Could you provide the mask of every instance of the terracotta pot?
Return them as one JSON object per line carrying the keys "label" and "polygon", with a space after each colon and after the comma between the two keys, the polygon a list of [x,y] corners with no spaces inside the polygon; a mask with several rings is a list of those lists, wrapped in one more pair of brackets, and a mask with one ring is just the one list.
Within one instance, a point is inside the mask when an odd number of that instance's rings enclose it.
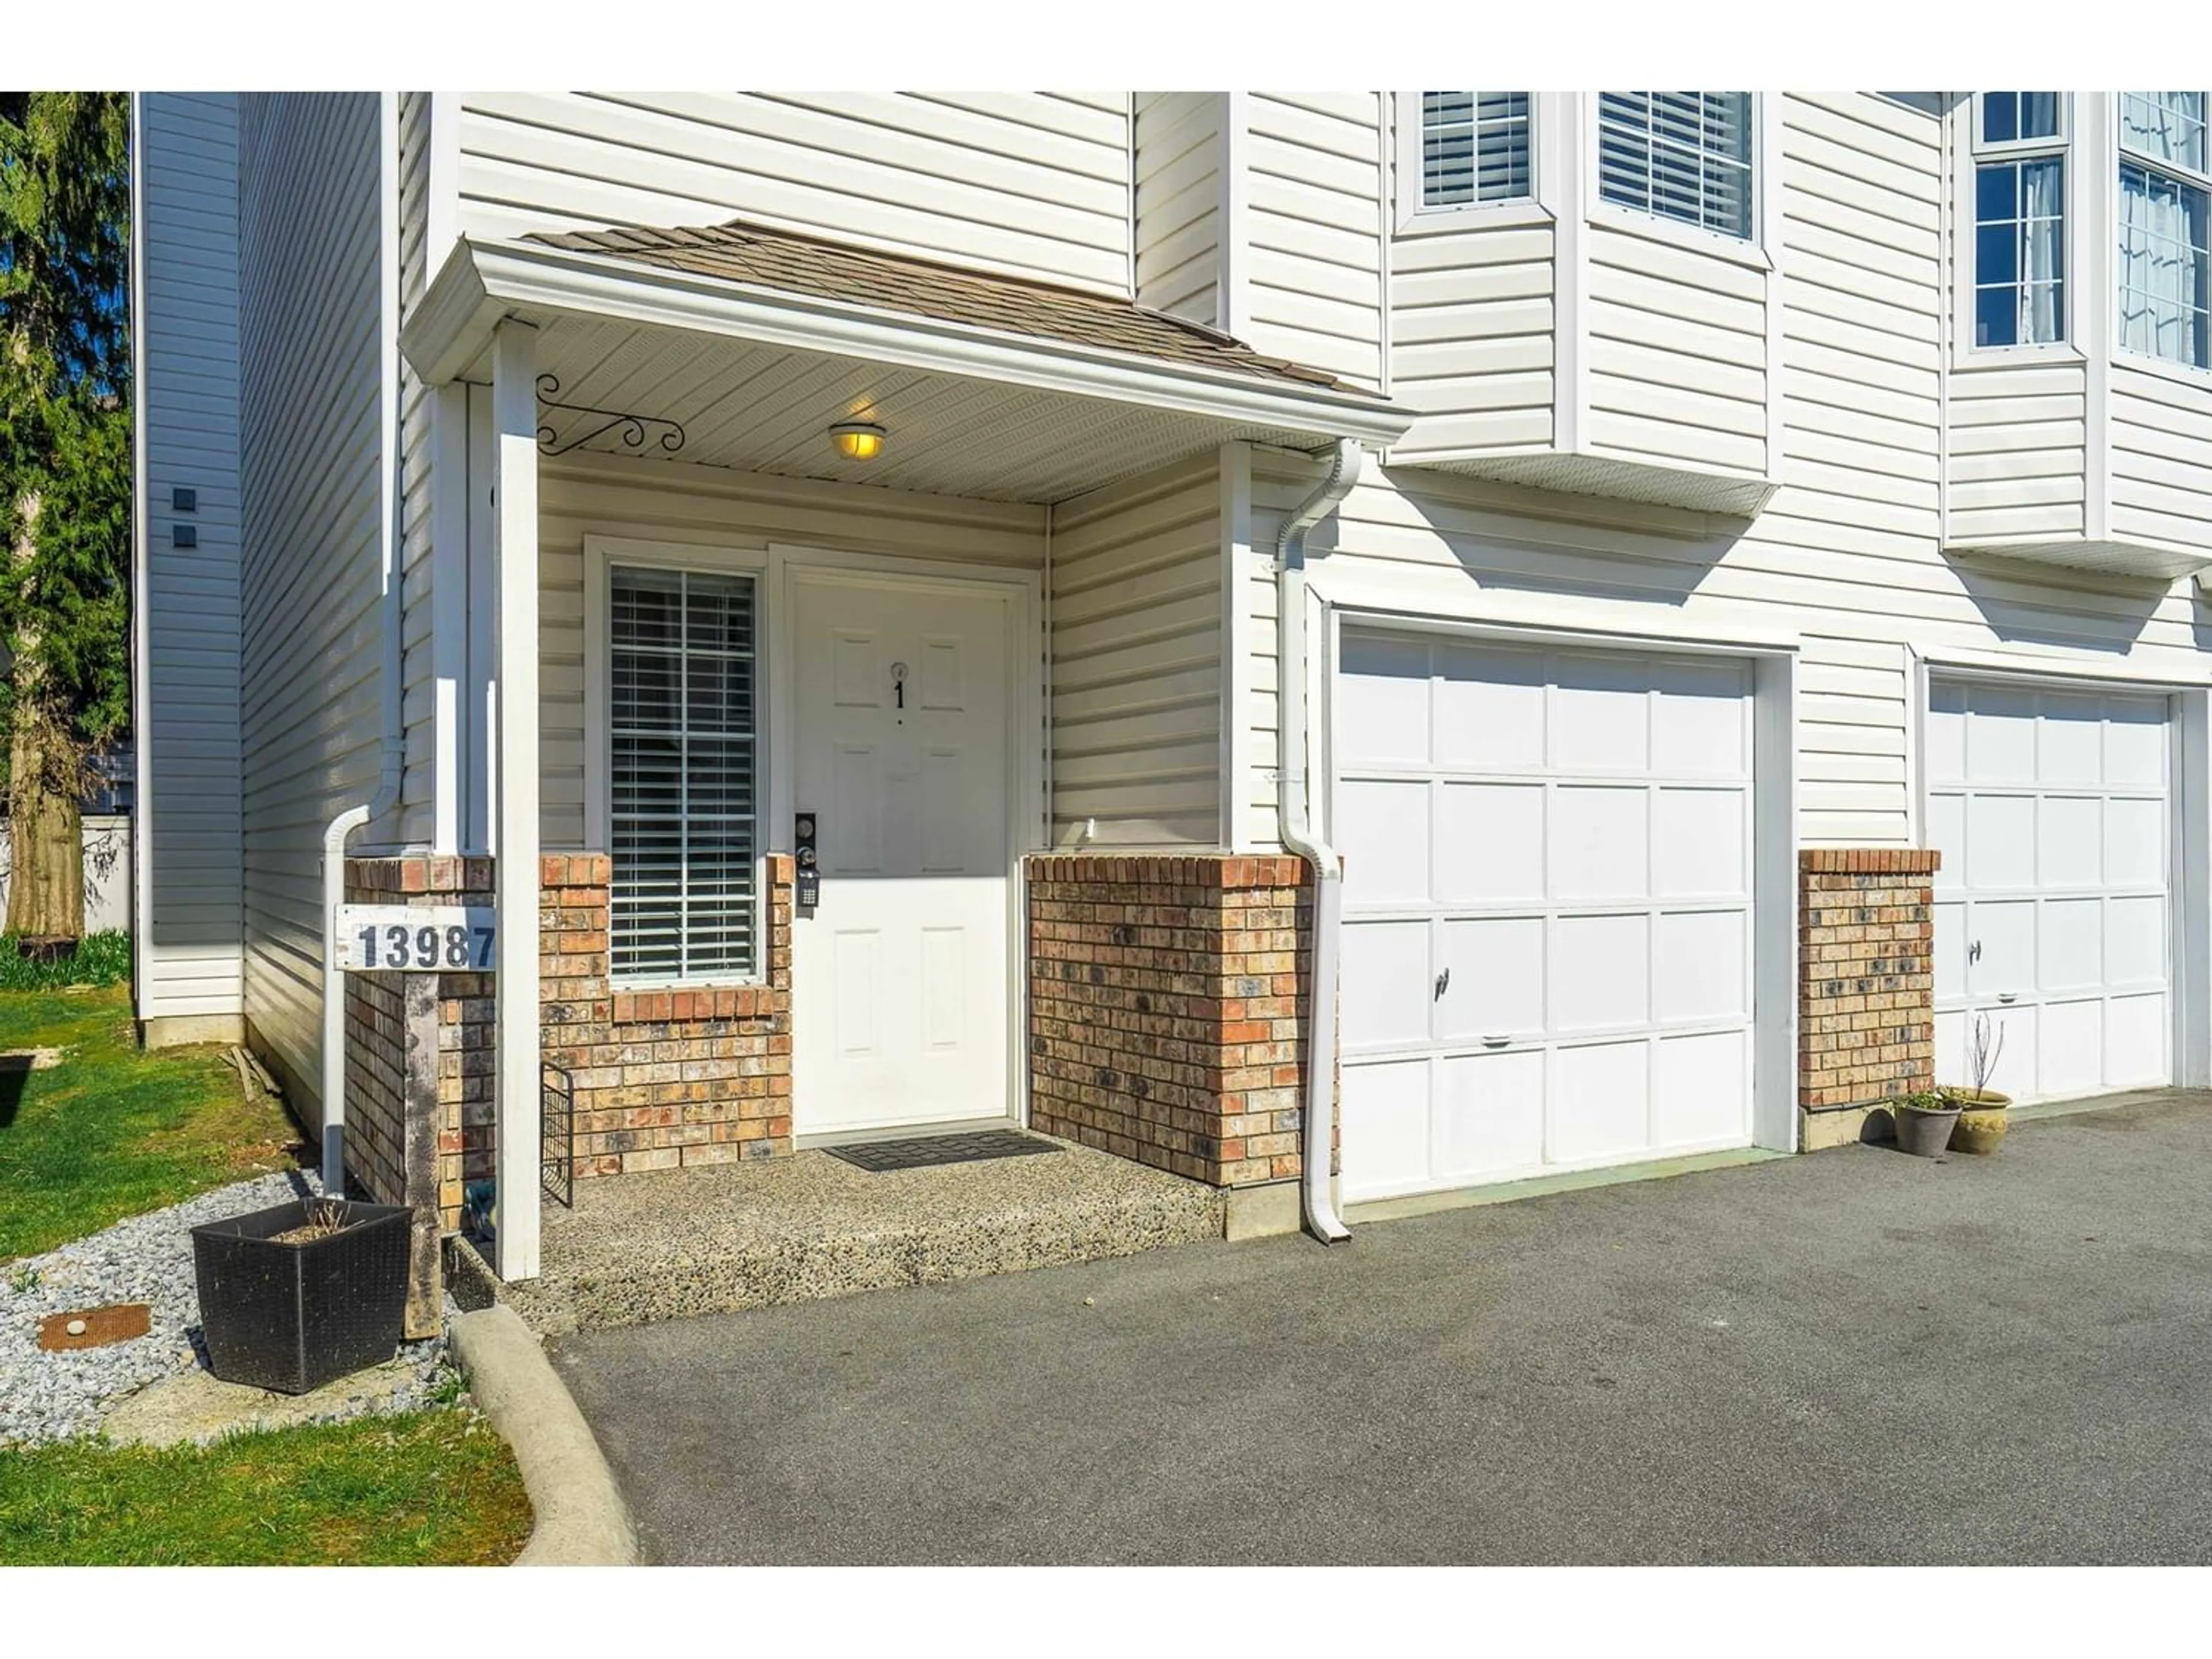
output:
{"label": "terracotta pot", "polygon": [[1961,1110],[1949,1143],[1951,1151],[1978,1155],[1994,1152],[2007,1132],[2009,1097],[1995,1091],[1950,1090],[1948,1097],[1960,1104]]}
{"label": "terracotta pot", "polygon": [[1954,1107],[1930,1110],[1901,1103],[1893,1109],[1898,1145],[1901,1150],[1917,1156],[1934,1158],[1942,1155],[1947,1149],[1961,1110]]}

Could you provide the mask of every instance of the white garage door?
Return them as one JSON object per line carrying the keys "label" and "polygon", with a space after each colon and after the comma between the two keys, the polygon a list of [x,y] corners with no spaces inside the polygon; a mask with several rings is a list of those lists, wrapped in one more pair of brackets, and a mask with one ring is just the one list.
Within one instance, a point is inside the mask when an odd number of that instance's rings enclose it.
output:
{"label": "white garage door", "polygon": [[2170,728],[2166,698],[1933,680],[1926,748],[1930,842],[1943,855],[1936,879],[1935,963],[1938,1080],[1968,1081],[1968,1035],[1979,1015],[2002,1044],[1992,1085],[2026,1101],[2166,1083],[2170,1070]]}
{"label": "white garage door", "polygon": [[1346,860],[1342,973],[1342,1183],[1347,1200],[1375,1198],[1749,1143],[1752,1138],[1752,667],[1738,661],[1546,651],[1346,632],[1335,694],[1334,835]]}

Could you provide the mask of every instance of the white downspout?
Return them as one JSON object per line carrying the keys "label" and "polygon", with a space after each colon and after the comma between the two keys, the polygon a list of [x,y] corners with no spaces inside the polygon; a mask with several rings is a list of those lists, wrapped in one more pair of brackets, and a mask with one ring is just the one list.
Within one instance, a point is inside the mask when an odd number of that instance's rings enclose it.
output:
{"label": "white downspout", "polygon": [[1305,534],[1341,502],[1358,478],[1363,454],[1356,440],[1340,439],[1321,483],[1285,520],[1278,536],[1273,562],[1277,582],[1279,703],[1277,797],[1279,837],[1286,849],[1308,861],[1315,876],[1313,970],[1308,1018],[1308,1060],[1304,1112],[1303,1190],[1304,1216],[1309,1231],[1325,1243],[1346,1240],[1350,1233],[1336,1212],[1330,1182],[1334,1139],[1337,959],[1342,902],[1340,860],[1336,852],[1317,838],[1312,824],[1307,733]]}
{"label": "white downspout", "polygon": [[344,868],[348,842],[359,829],[393,811],[399,803],[404,776],[404,740],[402,705],[402,550],[398,491],[399,171],[398,94],[379,94],[380,185],[378,258],[380,270],[379,512],[381,562],[381,769],[373,799],[342,811],[328,823],[323,840],[322,1178],[326,1193],[343,1194],[344,1176],[345,1079],[343,975],[337,965],[337,914],[344,896]]}

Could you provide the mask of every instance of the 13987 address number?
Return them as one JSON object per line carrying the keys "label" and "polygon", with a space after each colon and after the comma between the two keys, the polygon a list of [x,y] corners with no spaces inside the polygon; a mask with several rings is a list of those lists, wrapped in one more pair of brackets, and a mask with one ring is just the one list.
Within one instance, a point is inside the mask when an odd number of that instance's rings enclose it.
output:
{"label": "13987 address number", "polygon": [[341,906],[337,932],[341,969],[356,971],[488,971],[495,966],[496,928],[494,913],[489,907],[447,907],[363,906]]}

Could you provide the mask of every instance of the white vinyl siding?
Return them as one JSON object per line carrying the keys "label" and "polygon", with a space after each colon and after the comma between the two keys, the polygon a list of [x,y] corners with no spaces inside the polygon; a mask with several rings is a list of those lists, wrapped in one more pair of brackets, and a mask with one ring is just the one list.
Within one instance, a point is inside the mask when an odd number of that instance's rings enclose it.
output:
{"label": "white vinyl siding", "polygon": [[2112,368],[2110,383],[2110,512],[2112,533],[2184,549],[2203,550],[2212,539],[2212,384],[2135,366],[2124,357]]}
{"label": "white vinyl siding", "polygon": [[1098,846],[1211,846],[1220,841],[1221,622],[1220,487],[1214,454],[1201,460],[1060,503],[1053,517],[1050,613],[1053,841],[1061,846],[1090,825]]}
{"label": "white vinyl siding", "polygon": [[486,92],[461,94],[459,229],[492,237],[619,224],[702,225],[741,216],[799,230],[1122,294],[1129,292],[1129,130],[1127,94],[853,93],[822,95],[726,92],[653,94]]}
{"label": "white vinyl siding", "polygon": [[[143,829],[137,856],[147,860],[151,915],[139,919],[143,975],[137,1002],[141,1018],[234,1015],[240,1012],[242,904],[240,722],[240,533],[237,271],[237,100],[230,94],[146,93],[140,102],[142,289],[136,297],[144,376],[138,391],[143,423],[144,473],[140,485],[147,528],[146,591],[135,597],[145,619],[147,707],[137,710]],[[173,511],[174,489],[196,491],[194,512]],[[195,531],[195,547],[173,545],[178,526]]]}
{"label": "white vinyl siding", "polygon": [[1750,92],[1601,92],[1598,95],[1597,166],[1600,200],[1616,206],[1747,241],[1755,234],[1753,101]]}
{"label": "white vinyl siding", "polygon": [[[542,463],[540,472],[540,777],[542,840],[547,850],[607,850],[587,838],[586,802],[585,536],[681,544],[706,551],[732,550],[758,559],[772,542],[922,559],[972,562],[1034,571],[1042,566],[1043,509],[843,484],[759,477],[678,463],[575,455]],[[489,392],[471,394],[472,416],[480,428],[488,418]],[[770,826],[769,846],[777,846],[783,826]]]}
{"label": "white vinyl siding", "polygon": [[1382,174],[1379,106],[1388,100],[1375,94],[1255,94],[1243,100],[1249,126],[1243,137],[1249,240],[1246,288],[1250,343],[1267,352],[1329,371],[1346,381],[1378,386],[1382,369],[1381,216],[1378,204]]}
{"label": "white vinyl siding", "polygon": [[[431,398],[403,355],[401,361],[400,428],[404,616],[403,717],[405,727],[400,836],[411,845],[428,845],[434,834],[437,703],[431,626],[432,477]],[[410,92],[400,94],[400,301],[403,317],[410,313],[434,273],[427,270],[431,93]],[[451,488],[465,489],[465,480],[455,479]]]}
{"label": "white vinyl siding", "polygon": [[1949,449],[1946,491],[1949,539],[1954,545],[1998,545],[2082,535],[2085,530],[2085,480],[2087,393],[2084,369],[2079,362],[1954,368],[1948,382]]}
{"label": "white vinyl siding", "polygon": [[1391,250],[1391,395],[1423,415],[1393,454],[1395,459],[1414,463],[1425,455],[1474,449],[1541,451],[1553,437],[1553,227],[1543,222],[1509,227],[1432,229],[1396,240]]}
{"label": "white vinyl siding", "polygon": [[[378,98],[374,94],[248,94],[241,97],[240,224],[243,598],[243,757],[246,1013],[257,1040],[281,1062],[291,1100],[312,1119],[319,1107],[322,942],[321,842],[331,818],[374,793],[380,742],[379,358]],[[363,844],[389,843],[395,826],[381,822],[362,832]]]}
{"label": "white vinyl siding", "polygon": [[1223,125],[1230,95],[1205,92],[1135,93],[1133,131],[1134,298],[1141,306],[1214,327],[1227,327],[1221,267],[1225,225],[1225,149]]}
{"label": "white vinyl siding", "polygon": [[612,861],[610,946],[616,977],[672,981],[746,976],[757,972],[758,637],[756,580],[750,575],[617,565],[609,573],[609,849]]}

